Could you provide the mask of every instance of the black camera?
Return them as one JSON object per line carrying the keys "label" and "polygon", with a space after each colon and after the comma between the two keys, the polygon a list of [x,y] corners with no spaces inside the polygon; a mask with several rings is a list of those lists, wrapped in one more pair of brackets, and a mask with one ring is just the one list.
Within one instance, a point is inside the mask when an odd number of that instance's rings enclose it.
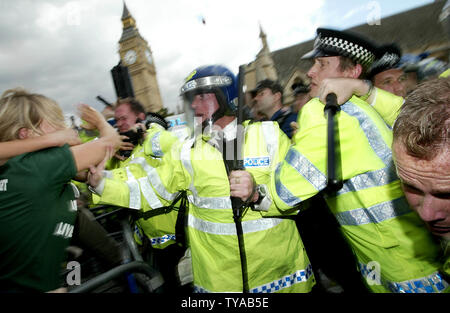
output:
{"label": "black camera", "polygon": [[[141,143],[144,137],[144,131],[140,128],[138,128],[137,131],[131,130],[124,132],[120,133],[120,135],[123,135],[128,137],[129,138],[122,140],[125,142],[129,142],[133,144],[135,146]],[[129,158],[133,150],[119,150],[118,153],[121,156]]]}
{"label": "black camera", "polygon": [[[141,123],[145,125],[146,129],[148,129],[151,123],[156,123],[164,127],[164,129],[168,129],[168,124],[164,118],[160,115],[156,113],[151,112],[146,114],[145,120],[137,119],[136,123]],[[129,137],[123,141],[132,143],[135,146],[142,143],[144,136],[144,132],[141,128],[137,128],[137,131],[131,130],[126,131],[119,134]],[[130,157],[132,150],[118,150],[118,154],[124,157]]]}

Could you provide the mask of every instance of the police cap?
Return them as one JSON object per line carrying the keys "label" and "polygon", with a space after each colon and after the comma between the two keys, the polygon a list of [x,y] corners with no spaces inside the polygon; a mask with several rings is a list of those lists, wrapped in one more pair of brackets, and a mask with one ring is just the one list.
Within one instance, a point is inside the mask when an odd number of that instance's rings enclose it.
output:
{"label": "police cap", "polygon": [[280,92],[282,96],[283,94],[283,90],[280,84],[272,80],[268,79],[264,79],[264,80],[259,81],[254,89],[250,91],[253,98],[254,97],[255,97],[257,93],[261,90],[265,88],[269,88],[272,92],[274,94],[278,92]]}
{"label": "police cap", "polygon": [[361,64],[364,69],[368,70],[375,59],[376,45],[366,38],[365,38],[358,34],[347,31],[341,31],[324,28],[318,28],[316,40],[315,39],[313,50],[304,55],[302,59],[331,56],[341,56],[348,57],[356,63]]}
{"label": "police cap", "polygon": [[373,62],[371,67],[370,67],[368,76],[371,78],[380,73],[392,69],[401,68],[401,56],[402,58],[401,49],[394,43],[392,44],[388,44],[380,46],[377,50],[376,56],[376,60]]}

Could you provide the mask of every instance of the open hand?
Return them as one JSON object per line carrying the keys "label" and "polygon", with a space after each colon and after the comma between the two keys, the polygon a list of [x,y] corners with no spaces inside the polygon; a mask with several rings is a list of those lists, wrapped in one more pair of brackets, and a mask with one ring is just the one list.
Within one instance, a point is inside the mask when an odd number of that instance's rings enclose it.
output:
{"label": "open hand", "polygon": [[83,128],[90,130],[97,129],[103,124],[101,123],[105,123],[106,121],[103,115],[92,107],[86,104],[81,103],[83,104],[78,105],[77,109],[81,118],[85,123],[83,124]]}
{"label": "open hand", "polygon": [[318,96],[321,102],[325,104],[326,102],[326,96],[330,93],[335,93],[337,97],[337,103],[340,105],[346,103],[353,95],[360,96],[366,94],[368,91],[369,87],[363,80],[351,78],[327,78],[322,81],[319,86],[319,92]]}

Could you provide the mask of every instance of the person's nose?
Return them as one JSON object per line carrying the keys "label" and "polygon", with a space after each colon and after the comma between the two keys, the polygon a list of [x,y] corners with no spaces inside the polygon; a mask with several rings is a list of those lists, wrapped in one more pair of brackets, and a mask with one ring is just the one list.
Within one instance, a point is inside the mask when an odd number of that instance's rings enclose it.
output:
{"label": "person's nose", "polygon": [[438,220],[444,218],[445,218],[445,214],[442,213],[444,213],[440,208],[437,202],[432,195],[425,195],[421,204],[417,211],[422,220],[423,220],[427,222]]}
{"label": "person's nose", "polygon": [[400,84],[397,80],[395,83],[394,81],[394,87],[393,85],[394,92],[397,96],[398,95],[402,88],[401,82]]}
{"label": "person's nose", "polygon": [[199,97],[195,96],[197,97],[194,97],[193,102],[192,100],[191,106],[195,111],[196,107],[197,109],[200,103],[200,101]]}
{"label": "person's nose", "polygon": [[397,95],[402,96],[400,97],[405,97],[406,95],[406,84],[403,82],[398,82],[400,81],[396,82],[394,88],[396,96]]}
{"label": "person's nose", "polygon": [[307,76],[310,78],[315,78],[317,70],[316,72],[316,64],[315,64],[312,66],[311,67],[307,73]]}

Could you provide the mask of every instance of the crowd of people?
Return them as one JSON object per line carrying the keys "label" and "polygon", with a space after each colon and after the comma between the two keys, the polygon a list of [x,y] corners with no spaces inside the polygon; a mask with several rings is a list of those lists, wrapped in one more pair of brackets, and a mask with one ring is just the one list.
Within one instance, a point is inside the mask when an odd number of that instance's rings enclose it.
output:
{"label": "crowd of people", "polygon": [[[129,208],[142,213],[137,219],[130,221],[136,243],[141,249],[151,249],[153,257],[149,262],[163,274],[165,292],[309,293],[314,292],[375,293],[437,293],[450,291],[450,158],[450,79],[447,65],[441,62],[435,74],[426,76],[416,67],[402,59],[401,50],[394,44],[376,43],[358,34],[319,27],[313,49],[302,57],[313,62],[307,74],[309,81],[291,86],[295,99],[293,106],[284,105],[280,82],[264,79],[248,92],[246,119],[237,121],[239,82],[231,70],[221,65],[207,65],[194,68],[181,88],[189,136],[183,137],[172,133],[163,117],[146,112],[136,99],[119,99],[110,113],[103,115],[86,104],[79,107],[83,123],[78,131],[66,128],[61,109],[56,102],[44,96],[17,89],[7,90],[0,99],[0,292],[64,292],[61,264],[68,261],[67,250],[73,245],[89,250],[113,267],[124,263],[121,247],[94,219],[88,207],[105,204]],[[336,166],[342,188],[329,189],[327,177],[327,118],[324,114],[326,96],[335,93],[339,107],[335,117],[338,154]]]}

